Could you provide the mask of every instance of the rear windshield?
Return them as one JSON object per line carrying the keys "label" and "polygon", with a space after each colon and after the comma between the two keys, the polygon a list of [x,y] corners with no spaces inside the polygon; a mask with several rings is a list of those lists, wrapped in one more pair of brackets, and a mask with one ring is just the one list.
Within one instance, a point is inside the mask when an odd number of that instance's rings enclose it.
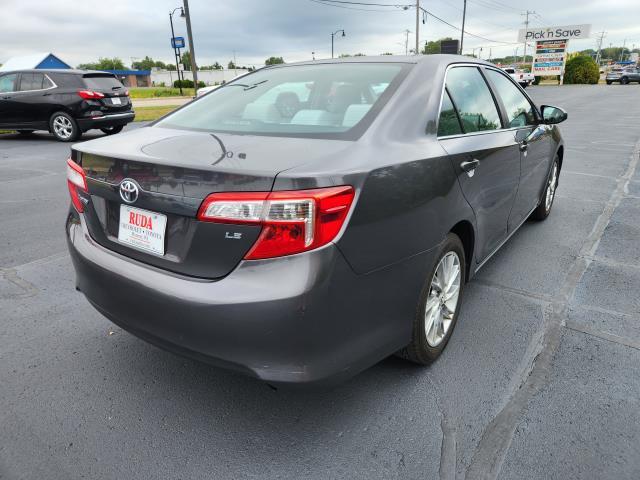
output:
{"label": "rear windshield", "polygon": [[83,75],[83,79],[86,87],[92,90],[108,90],[106,91],[116,90],[124,87],[116,77],[109,75]]}
{"label": "rear windshield", "polygon": [[204,96],[156,123],[156,126],[204,131],[259,135],[292,136],[315,138],[355,139],[364,131],[397,87],[409,68],[410,64],[390,63],[341,63],[269,68],[244,76]]}

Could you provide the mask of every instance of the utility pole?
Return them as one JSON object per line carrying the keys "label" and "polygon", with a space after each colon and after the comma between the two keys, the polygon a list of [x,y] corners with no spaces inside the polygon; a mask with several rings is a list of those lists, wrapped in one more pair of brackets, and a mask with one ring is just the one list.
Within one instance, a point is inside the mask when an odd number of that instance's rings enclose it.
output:
{"label": "utility pole", "polygon": [[464,32],[465,26],[466,12],[467,0],[464,0],[463,8],[462,27],[461,31],[460,48],[460,55],[462,55],[463,50]]}
{"label": "utility pole", "polygon": [[[537,14],[535,13],[537,12],[533,11],[526,10],[526,12],[520,15],[526,16],[525,17],[525,23],[524,21],[525,26],[525,30],[527,30],[529,25],[529,15]],[[527,45],[526,38],[524,44],[523,63],[526,63],[526,57]]]}
{"label": "utility pole", "polygon": [[411,31],[407,29],[406,31],[405,29],[405,55],[408,55],[408,38]]}
{"label": "utility pole", "polygon": [[420,15],[421,11],[420,4],[420,0],[416,0],[416,21],[415,42],[415,54],[418,55],[419,53],[419,35]]}
{"label": "utility pole", "polygon": [[191,65],[192,72],[193,76],[194,86],[194,97],[197,92],[198,87],[197,68],[193,38],[191,24],[188,2],[188,0],[183,0],[184,4],[185,17],[189,42],[189,46]]}
{"label": "utility pole", "polygon": [[626,45],[626,39],[624,39],[623,44],[622,51],[621,49],[620,60],[618,61],[622,62],[624,59],[624,53]]}
{"label": "utility pole", "polygon": [[607,32],[603,31],[602,32],[598,32],[600,33],[600,37],[598,43],[598,48],[596,56],[596,62],[598,66],[600,66],[601,52],[603,40]]}

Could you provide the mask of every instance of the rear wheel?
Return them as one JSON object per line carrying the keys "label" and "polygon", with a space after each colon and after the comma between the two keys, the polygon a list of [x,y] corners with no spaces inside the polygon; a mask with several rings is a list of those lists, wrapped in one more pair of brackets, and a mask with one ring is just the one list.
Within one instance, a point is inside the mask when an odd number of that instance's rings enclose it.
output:
{"label": "rear wheel", "polygon": [[59,140],[65,142],[75,141],[80,137],[82,133],[79,128],[76,121],[71,116],[64,112],[55,112],[50,119],[50,132]]}
{"label": "rear wheel", "polygon": [[629,81],[628,77],[623,77],[620,79],[620,83],[623,85],[625,85],[629,83]]}
{"label": "rear wheel", "polygon": [[116,134],[122,131],[124,127],[125,126],[119,125],[121,126],[116,126],[101,128],[100,130],[107,135],[111,135]]}
{"label": "rear wheel", "polygon": [[611,85],[612,83],[612,81],[606,81],[607,86],[608,85]]}
{"label": "rear wheel", "polygon": [[547,218],[550,213],[553,203],[558,182],[559,172],[559,158],[556,156],[548,178],[546,184],[546,186],[539,204],[530,217],[535,220],[543,220]]}
{"label": "rear wheel", "polygon": [[466,264],[463,245],[457,235],[450,233],[441,247],[433,267],[428,273],[427,280],[422,290],[413,324],[413,330],[411,343],[399,352],[399,356],[419,364],[427,365],[437,359],[444,349],[452,334],[458,317],[464,286]]}

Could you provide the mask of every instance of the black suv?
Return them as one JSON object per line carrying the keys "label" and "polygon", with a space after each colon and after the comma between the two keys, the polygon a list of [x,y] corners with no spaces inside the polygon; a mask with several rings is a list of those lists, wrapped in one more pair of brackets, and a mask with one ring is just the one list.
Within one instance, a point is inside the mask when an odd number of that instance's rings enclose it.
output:
{"label": "black suv", "polygon": [[48,130],[60,141],[76,141],[86,130],[99,129],[108,135],[120,132],[126,124],[134,119],[129,93],[115,75],[106,72],[71,70],[25,70],[23,71],[0,72],[0,129],[11,129],[26,134],[38,130]]}

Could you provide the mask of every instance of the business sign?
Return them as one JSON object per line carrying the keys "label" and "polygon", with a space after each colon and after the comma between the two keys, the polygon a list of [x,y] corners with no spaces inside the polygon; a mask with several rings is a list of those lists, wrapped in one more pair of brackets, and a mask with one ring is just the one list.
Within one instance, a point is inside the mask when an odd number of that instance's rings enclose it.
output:
{"label": "business sign", "polygon": [[185,42],[184,37],[172,37],[171,42],[172,48],[177,49],[184,48],[185,46]]}
{"label": "business sign", "polygon": [[555,27],[548,27],[524,29],[520,29],[519,32],[518,41],[522,42],[529,41],[539,41],[556,39],[563,39],[567,40],[574,39],[585,39],[590,37],[591,25],[588,24],[584,25],[575,25]]}
{"label": "business sign", "polygon": [[532,72],[535,76],[544,76],[563,75],[566,58],[566,51],[569,40],[544,40],[536,42],[536,49],[533,57]]}
{"label": "business sign", "polygon": [[453,40],[441,40],[440,45],[440,54],[458,54],[459,50],[459,39]]}

